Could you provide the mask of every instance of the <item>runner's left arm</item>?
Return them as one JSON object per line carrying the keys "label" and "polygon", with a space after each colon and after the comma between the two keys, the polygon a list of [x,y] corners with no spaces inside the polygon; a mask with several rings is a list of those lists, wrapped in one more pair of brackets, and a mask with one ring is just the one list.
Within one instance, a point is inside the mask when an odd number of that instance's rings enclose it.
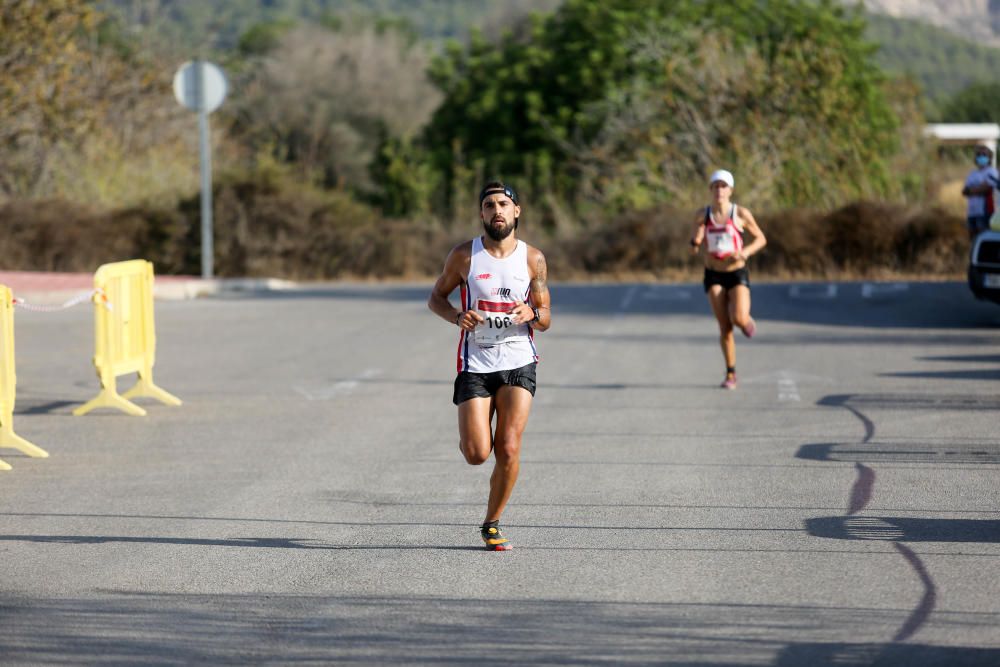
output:
{"label": "runner's left arm", "polygon": [[743,230],[752,237],[752,241],[744,246],[740,254],[745,261],[752,255],[760,251],[766,245],[767,240],[755,219],[750,210],[741,206],[738,209],[738,214],[743,226]]}
{"label": "runner's left arm", "polygon": [[[550,328],[551,322],[551,301],[547,281],[547,265],[544,255],[536,248],[529,246],[528,253],[528,261],[530,277],[529,293],[531,305],[520,303],[511,311],[515,318],[515,323],[528,323],[536,331],[544,331]],[[538,314],[538,321],[533,321],[536,310]]]}

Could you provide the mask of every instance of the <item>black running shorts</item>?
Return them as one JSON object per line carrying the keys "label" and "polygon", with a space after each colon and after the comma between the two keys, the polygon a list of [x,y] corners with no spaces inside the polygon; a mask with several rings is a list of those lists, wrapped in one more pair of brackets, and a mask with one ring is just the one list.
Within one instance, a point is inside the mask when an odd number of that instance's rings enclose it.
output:
{"label": "black running shorts", "polygon": [[453,403],[456,405],[475,397],[489,398],[495,395],[501,386],[508,385],[521,387],[527,390],[534,396],[536,389],[536,367],[538,363],[534,362],[519,368],[485,373],[476,373],[465,371],[458,373],[454,385]]}
{"label": "black running shorts", "polygon": [[717,271],[707,268],[705,270],[703,282],[705,292],[708,292],[712,285],[720,285],[727,291],[739,285],[746,286],[749,290],[750,284],[748,267],[745,266],[732,272],[723,272]]}

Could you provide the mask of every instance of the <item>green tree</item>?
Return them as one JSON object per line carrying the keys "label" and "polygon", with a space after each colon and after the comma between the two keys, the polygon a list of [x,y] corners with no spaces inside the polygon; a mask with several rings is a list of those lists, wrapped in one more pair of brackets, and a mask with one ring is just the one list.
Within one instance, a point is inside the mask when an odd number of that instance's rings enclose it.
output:
{"label": "green tree", "polygon": [[371,180],[370,165],[386,135],[406,140],[420,131],[439,101],[439,94],[425,76],[429,55],[405,33],[369,23],[350,24],[336,31],[305,23],[283,34],[276,46],[266,53],[238,82],[239,95],[226,110],[232,117],[231,134],[258,157],[288,165],[301,176],[322,187],[344,188],[370,195],[376,186]]}
{"label": "green tree", "polygon": [[161,195],[178,184],[176,177],[191,168],[166,162],[183,148],[183,123],[191,117],[171,100],[169,77],[163,77],[168,65],[150,60],[128,32],[113,18],[95,11],[90,0],[54,0],[50,3],[0,0],[0,193],[12,198],[65,197],[90,204],[133,202]]}
{"label": "green tree", "polygon": [[371,165],[372,180],[379,188],[373,199],[380,207],[384,215],[392,217],[425,216],[431,214],[431,203],[440,185],[439,176],[427,159],[424,151],[411,140],[384,135]]}
{"label": "green tree", "polygon": [[246,30],[240,37],[236,48],[243,57],[261,56],[265,55],[278,47],[284,34],[294,27],[294,22],[287,20],[276,20],[263,22],[255,24]]}
{"label": "green tree", "polygon": [[[464,48],[454,44],[435,64],[432,75],[446,97],[426,133],[436,163],[449,180],[458,167],[480,163],[487,172],[526,178],[535,186],[576,197],[593,173],[584,168],[598,155],[605,165],[619,164],[644,173],[650,183],[663,176],[652,166],[680,158],[687,168],[675,182],[702,180],[710,164],[728,163],[750,149],[751,138],[766,141],[768,129],[801,128],[792,140],[770,142],[777,166],[775,198],[783,203],[826,202],[836,197],[884,192],[889,186],[885,158],[896,151],[897,120],[883,93],[884,77],[872,61],[874,46],[864,40],[864,23],[857,12],[829,0],[807,3],[790,0],[734,0],[728,3],[664,0],[636,3],[625,0],[568,0],[548,19],[536,17],[492,42],[480,36]],[[711,75],[712,57],[731,68],[746,57],[745,71],[720,81]],[[704,110],[717,101],[726,106],[707,125]],[[733,53],[711,53],[711,42],[721,43]],[[599,177],[593,189],[602,192],[606,184]]]}
{"label": "green tree", "polygon": [[93,110],[79,77],[87,67],[89,52],[86,36],[100,18],[87,0],[55,0],[46,3],[15,0],[0,0],[0,188],[7,193],[21,189],[31,189],[46,171],[51,147],[57,142],[81,137],[94,121]]}
{"label": "green tree", "polygon": [[1000,49],[958,36],[946,29],[910,19],[873,14],[867,16],[866,37],[880,46],[874,61],[888,73],[907,76],[921,85],[927,113],[930,118],[944,122],[950,121],[943,107],[950,98],[973,83],[991,80],[1000,67]]}
{"label": "green tree", "polygon": [[943,106],[942,118],[948,122],[987,123],[996,123],[1000,117],[1000,83],[990,82],[978,82],[971,85],[952,96]]}

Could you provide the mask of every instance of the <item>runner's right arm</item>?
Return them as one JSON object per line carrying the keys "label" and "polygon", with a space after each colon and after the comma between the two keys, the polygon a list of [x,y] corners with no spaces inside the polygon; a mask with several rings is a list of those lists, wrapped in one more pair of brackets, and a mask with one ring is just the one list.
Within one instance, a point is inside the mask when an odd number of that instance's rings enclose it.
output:
{"label": "runner's right arm", "polygon": [[468,274],[471,258],[471,242],[466,242],[453,248],[446,259],[444,269],[435,284],[428,300],[428,308],[442,318],[466,330],[471,330],[484,320],[475,310],[463,311],[455,308],[449,300],[451,293],[465,282],[465,278]]}
{"label": "runner's right arm", "polygon": [[690,253],[693,255],[697,254],[704,238],[705,228],[705,215],[703,209],[696,214],[692,229],[692,232],[690,242]]}

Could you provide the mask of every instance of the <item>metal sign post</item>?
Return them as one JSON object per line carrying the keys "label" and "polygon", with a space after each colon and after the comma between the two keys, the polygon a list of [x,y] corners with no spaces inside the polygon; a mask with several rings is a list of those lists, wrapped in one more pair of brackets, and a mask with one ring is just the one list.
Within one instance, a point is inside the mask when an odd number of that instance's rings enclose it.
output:
{"label": "metal sign post", "polygon": [[199,130],[201,198],[202,278],[209,278],[213,276],[214,247],[213,243],[211,157],[210,130],[208,115],[220,106],[225,98],[227,90],[227,81],[221,69],[212,63],[201,61],[194,61],[183,64],[175,75],[173,83],[175,96],[182,105],[198,113]]}

